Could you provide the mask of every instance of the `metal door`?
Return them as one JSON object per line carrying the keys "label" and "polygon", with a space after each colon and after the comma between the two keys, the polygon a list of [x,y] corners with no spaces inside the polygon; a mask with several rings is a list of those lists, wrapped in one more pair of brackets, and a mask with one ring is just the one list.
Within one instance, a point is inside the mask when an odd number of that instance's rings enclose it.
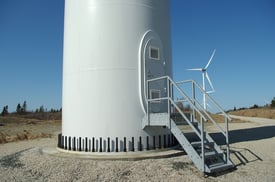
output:
{"label": "metal door", "polygon": [[[162,43],[160,39],[155,33],[151,32],[145,36],[143,49],[142,61],[143,73],[142,72],[143,78],[142,77],[143,83],[143,92],[145,96],[145,98],[154,99],[159,98],[166,97],[166,89],[167,85],[166,84],[166,80],[162,80],[151,82],[150,82],[148,86],[147,84],[147,80],[164,76],[166,75],[165,55],[164,54],[163,47]],[[167,101],[161,100],[155,100],[157,101],[150,102],[149,107],[150,112],[165,112],[167,109]],[[147,86],[150,88],[148,89],[147,90]]]}

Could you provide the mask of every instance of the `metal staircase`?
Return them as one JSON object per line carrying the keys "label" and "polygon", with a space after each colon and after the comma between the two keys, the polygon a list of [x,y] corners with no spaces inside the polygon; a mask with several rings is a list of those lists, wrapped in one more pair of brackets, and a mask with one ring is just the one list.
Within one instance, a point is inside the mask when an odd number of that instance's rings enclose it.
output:
{"label": "metal staircase", "polygon": [[[203,90],[197,83],[192,80],[184,81],[176,83],[168,76],[152,79],[147,81],[147,114],[143,121],[143,128],[147,127],[164,126],[170,129],[171,132],[199,170],[205,173],[212,173],[224,171],[234,167],[234,165],[230,159],[228,132],[228,123],[231,119],[229,117],[213,99],[207,94]],[[224,128],[211,117],[211,113],[207,112],[196,99],[196,91],[206,95],[208,100],[219,110],[220,115],[222,115],[225,121],[225,124]],[[205,129],[205,123],[209,124],[212,123],[223,135],[225,146],[225,152],[218,146]],[[166,85],[165,92],[164,94],[160,94],[159,97],[154,96],[153,99],[149,91],[157,85]],[[174,99],[174,93],[178,96],[182,97],[180,101],[188,104],[188,112],[184,111],[185,110],[178,105],[179,101]],[[191,84],[191,96],[188,95],[180,86],[186,84]],[[152,110],[151,108],[156,106],[158,103],[163,108],[158,112]],[[177,125],[179,118],[186,124]],[[177,118],[173,117],[177,114]]]}

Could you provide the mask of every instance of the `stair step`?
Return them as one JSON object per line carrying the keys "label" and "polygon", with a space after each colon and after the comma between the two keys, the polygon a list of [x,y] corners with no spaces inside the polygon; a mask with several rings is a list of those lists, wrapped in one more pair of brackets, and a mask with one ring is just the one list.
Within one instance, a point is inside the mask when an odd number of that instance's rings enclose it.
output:
{"label": "stair step", "polygon": [[[201,141],[197,141],[195,142],[191,142],[191,145],[194,147],[200,147],[201,145]],[[204,144],[205,146],[214,147],[214,142],[209,142],[205,141]]]}
{"label": "stair step", "polygon": [[213,169],[213,168],[225,165],[226,163],[223,161],[219,161],[221,162],[218,162],[208,165],[208,167]]}
{"label": "stair step", "polygon": [[211,173],[215,172],[219,172],[224,171],[226,170],[234,167],[234,165],[230,163],[216,163],[218,164],[213,164],[209,166],[210,171]]}
{"label": "stair step", "polygon": [[[219,157],[222,157],[223,155],[223,153],[218,153],[214,151],[208,151],[210,152],[205,152],[205,156],[204,154],[205,158]],[[202,154],[199,155],[202,156]]]}

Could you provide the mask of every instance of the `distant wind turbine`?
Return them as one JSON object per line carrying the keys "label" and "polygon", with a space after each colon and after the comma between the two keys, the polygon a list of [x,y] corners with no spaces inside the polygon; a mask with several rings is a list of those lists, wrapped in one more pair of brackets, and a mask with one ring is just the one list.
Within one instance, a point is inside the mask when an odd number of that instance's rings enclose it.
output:
{"label": "distant wind turbine", "polygon": [[[204,68],[197,68],[189,69],[187,70],[194,71],[200,71],[202,74],[202,81],[204,93],[203,94],[203,106],[206,111],[207,104],[206,103],[206,93],[211,93],[215,92],[213,85],[207,72],[207,68],[208,68],[215,54],[216,49],[215,48],[208,62]],[[206,91],[205,77],[207,79],[209,84],[211,88],[211,90],[210,91]]]}

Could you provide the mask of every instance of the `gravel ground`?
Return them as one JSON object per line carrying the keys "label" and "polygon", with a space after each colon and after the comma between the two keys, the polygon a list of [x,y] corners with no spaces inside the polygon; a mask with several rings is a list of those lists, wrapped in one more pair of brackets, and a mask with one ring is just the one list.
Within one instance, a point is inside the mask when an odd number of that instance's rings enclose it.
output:
{"label": "gravel ground", "polygon": [[236,170],[214,176],[206,176],[197,170],[187,155],[160,159],[149,159],[134,161],[123,161],[97,160],[80,158],[73,156],[65,158],[62,154],[58,155],[43,154],[42,150],[46,148],[54,148],[56,145],[56,138],[39,139],[2,144],[0,146],[0,181],[197,181],[275,181],[275,124],[249,123],[230,123],[231,130],[230,134],[231,140],[231,158],[237,168]]}

